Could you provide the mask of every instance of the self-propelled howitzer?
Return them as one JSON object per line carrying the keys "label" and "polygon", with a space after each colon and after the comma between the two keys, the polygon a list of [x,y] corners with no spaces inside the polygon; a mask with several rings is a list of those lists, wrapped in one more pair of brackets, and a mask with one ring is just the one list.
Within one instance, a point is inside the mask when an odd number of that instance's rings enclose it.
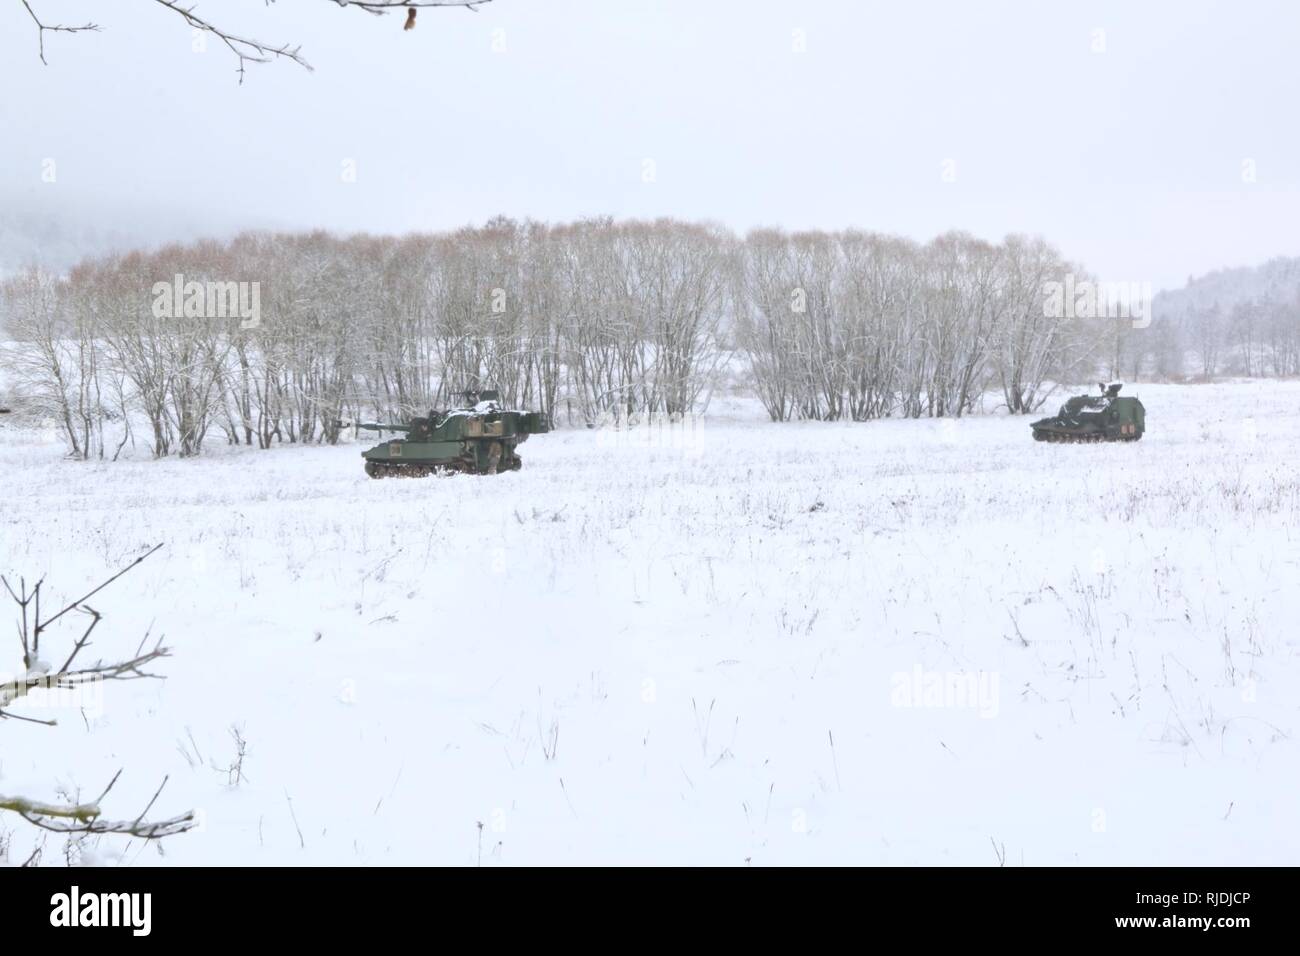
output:
{"label": "self-propelled howitzer", "polygon": [[497,391],[466,392],[463,407],[440,411],[432,409],[427,416],[415,417],[405,424],[360,423],[357,428],[394,432],[405,436],[385,441],[363,452],[366,474],[373,478],[464,472],[483,475],[520,469],[523,464],[516,447],[531,435],[548,432],[551,424],[544,413],[502,408]]}
{"label": "self-propelled howitzer", "polygon": [[1108,386],[1099,383],[1100,394],[1075,396],[1066,401],[1055,416],[1037,420],[1030,425],[1034,439],[1040,441],[1071,443],[1113,441],[1139,441],[1145,430],[1145,407],[1136,397],[1122,397],[1118,395],[1123,385],[1115,383]]}

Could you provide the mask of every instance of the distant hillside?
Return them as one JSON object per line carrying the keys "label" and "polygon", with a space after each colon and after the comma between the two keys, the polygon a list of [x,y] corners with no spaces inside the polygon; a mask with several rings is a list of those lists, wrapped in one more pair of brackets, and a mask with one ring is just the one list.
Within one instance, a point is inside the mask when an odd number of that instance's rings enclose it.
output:
{"label": "distant hillside", "polygon": [[0,200],[0,278],[16,273],[33,264],[55,272],[63,272],[85,258],[134,249],[148,250],[172,241],[191,241],[201,238],[224,238],[244,228],[266,227],[268,223],[218,222],[172,210],[101,204],[92,207],[49,199],[6,199]]}
{"label": "distant hillside", "polygon": [[1294,303],[1300,294],[1300,258],[1278,257],[1260,266],[1218,270],[1199,277],[1192,277],[1184,288],[1162,292],[1155,297],[1152,310],[1157,317],[1182,318],[1197,309],[1212,309],[1216,307],[1225,312],[1230,312],[1239,305],[1250,303]]}
{"label": "distant hillside", "polygon": [[0,212],[0,276],[8,275],[32,265],[38,265],[54,271],[62,272],[86,256],[100,254],[129,246],[132,242],[128,235],[108,232],[70,219],[55,218],[31,209],[7,210]]}
{"label": "distant hillside", "polygon": [[1224,269],[1189,279],[1187,286],[1158,293],[1152,302],[1152,326],[1139,331],[1121,330],[1105,363],[1107,373],[1133,380],[1206,380],[1229,375],[1264,377],[1300,375],[1300,258],[1278,258],[1256,267]]}

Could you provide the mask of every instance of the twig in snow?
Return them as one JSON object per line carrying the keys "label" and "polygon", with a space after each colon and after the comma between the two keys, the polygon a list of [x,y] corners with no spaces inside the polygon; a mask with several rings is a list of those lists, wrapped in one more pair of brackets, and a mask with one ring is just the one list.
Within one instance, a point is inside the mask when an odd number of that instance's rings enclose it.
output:
{"label": "twig in snow", "polygon": [[1006,858],[1005,848],[1005,844],[1000,845],[990,836],[990,841],[994,849],[998,862],[999,867],[1004,867]]}
{"label": "twig in snow", "polygon": [[285,794],[290,811],[291,817],[294,823],[300,842],[300,847],[305,850],[305,841],[294,810],[291,798],[286,789]]}
{"label": "twig in snow", "polygon": [[562,777],[559,779],[559,783],[569,808],[575,819],[577,819],[578,815],[570,799]]}

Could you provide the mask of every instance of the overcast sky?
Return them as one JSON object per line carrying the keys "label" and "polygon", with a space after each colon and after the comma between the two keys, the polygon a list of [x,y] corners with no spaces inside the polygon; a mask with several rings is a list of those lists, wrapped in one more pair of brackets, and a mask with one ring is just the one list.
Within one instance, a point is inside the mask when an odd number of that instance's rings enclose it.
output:
{"label": "overcast sky", "polygon": [[424,10],[410,33],[396,14],[378,18],[321,0],[197,0],[198,12],[243,35],[300,45],[314,73],[287,62],[251,66],[241,88],[232,56],[212,39],[197,53],[189,27],[153,0],[30,0],[46,22],[99,22],[100,34],[46,35],[47,67],[38,62],[36,29],[17,0],[0,0],[0,207],[130,223],[160,240],[182,232],[269,226],[400,232],[475,224],[499,213],[561,221],[585,215],[711,219],[733,226],[858,227],[926,239],[954,227],[996,240],[1008,232],[1040,233],[1105,278],[1177,286],[1191,274],[1300,253],[1299,3],[1294,0],[1158,0],[1115,2],[652,0],[494,0],[479,11]]}

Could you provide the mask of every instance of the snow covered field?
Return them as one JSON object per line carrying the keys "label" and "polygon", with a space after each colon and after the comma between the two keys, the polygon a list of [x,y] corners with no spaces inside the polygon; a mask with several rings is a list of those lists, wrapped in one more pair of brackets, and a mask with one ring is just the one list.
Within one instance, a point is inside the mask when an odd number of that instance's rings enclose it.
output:
{"label": "snow covered field", "polygon": [[[131,819],[170,774],[155,816],[197,808],[203,826],[162,844],[168,863],[534,864],[538,863],[1249,864],[1300,862],[1300,530],[1300,382],[1133,388],[1147,406],[1148,436],[1136,445],[1058,446],[1032,442],[1025,419],[769,425],[742,403],[719,407],[695,431],[633,435],[571,429],[527,441],[520,474],[372,482],[363,476],[358,445],[214,452],[198,460],[68,463],[55,435],[0,427],[0,568],[8,577],[48,575],[51,591],[70,600],[158,541],[166,547],[91,602],[105,616],[94,649],[105,656],[130,653],[150,626],[175,648],[162,682],[110,683],[90,708],[14,707],[14,713],[60,719],[58,728],[0,721],[0,793],[94,798],[119,768],[126,769],[103,810]],[[105,839],[90,861],[157,861],[153,848]],[[22,861],[42,834],[5,813],[10,861]],[[233,725],[247,741],[243,780],[232,786]],[[6,637],[0,670],[19,668],[17,641]],[[76,621],[45,638],[66,653]],[[61,840],[48,836],[45,862],[61,862]]]}

